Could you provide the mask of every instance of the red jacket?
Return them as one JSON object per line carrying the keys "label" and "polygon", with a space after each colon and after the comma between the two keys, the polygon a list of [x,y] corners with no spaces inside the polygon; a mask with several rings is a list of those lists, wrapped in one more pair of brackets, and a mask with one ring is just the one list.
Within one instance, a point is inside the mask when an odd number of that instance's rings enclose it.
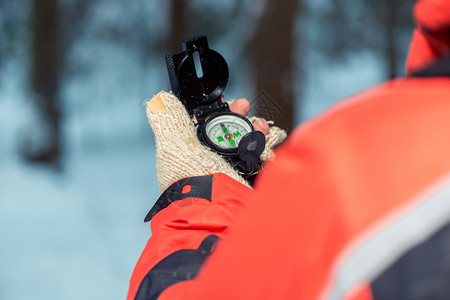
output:
{"label": "red jacket", "polygon": [[[178,181],[165,192],[147,217],[152,217],[152,235],[137,264],[131,279],[128,299],[405,299],[448,299],[450,292],[450,126],[450,59],[433,64],[445,51],[431,57],[419,49],[429,40],[423,35],[414,41],[408,65],[410,73],[421,70],[416,77],[394,80],[366,91],[335,106],[323,115],[300,126],[276,152],[276,159],[265,166],[265,173],[258,178],[254,190],[250,190],[223,174],[217,174]],[[189,193],[181,193],[184,185],[192,187]],[[422,0],[420,4],[438,2]]]}
{"label": "red jacket", "polygon": [[[202,266],[200,274],[193,271],[183,280],[164,286],[164,282],[170,282],[170,269],[161,269],[153,278],[153,286],[160,286],[161,299],[316,299],[320,296],[327,299],[334,295],[339,299],[368,299],[386,289],[386,282],[400,285],[401,280],[385,279],[401,275],[401,260],[412,251],[417,251],[440,231],[450,226],[450,82],[450,78],[411,78],[388,82],[338,105],[320,117],[299,127],[276,153],[277,158],[265,167],[266,172],[257,181],[255,192],[247,189],[223,174],[214,175],[211,200],[190,197],[173,202],[154,216],[152,223],[152,236],[133,273],[128,299],[133,299],[144,277],[159,263],[170,255],[182,249],[197,249],[206,237],[213,235],[223,239],[206,262],[200,259],[197,269]],[[419,274],[407,285],[413,287],[430,280],[425,274]],[[417,260],[406,259],[410,270],[420,269]],[[442,266],[450,267],[448,259],[441,258]],[[178,262],[189,262],[189,258],[181,256]],[[439,270],[425,270],[434,276]],[[208,257],[212,246],[203,250]],[[433,258],[424,255],[425,260]],[[174,269],[182,269],[179,264]]]}

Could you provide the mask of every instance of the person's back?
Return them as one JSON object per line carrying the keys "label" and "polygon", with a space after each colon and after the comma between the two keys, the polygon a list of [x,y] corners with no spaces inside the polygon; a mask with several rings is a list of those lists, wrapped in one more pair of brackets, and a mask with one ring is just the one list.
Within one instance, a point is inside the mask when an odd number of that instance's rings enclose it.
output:
{"label": "person's back", "polygon": [[[450,125],[450,60],[446,55],[450,53],[450,2],[423,0],[416,7],[416,15],[419,22],[408,61],[409,77],[388,82],[366,91],[337,105],[319,117],[300,126],[276,152],[276,158],[265,166],[265,174],[261,175],[250,198],[225,239],[218,243],[206,263],[202,259],[200,271],[194,280],[186,280],[166,286],[158,292],[159,299],[448,299],[450,295]],[[168,211],[158,217],[158,224],[175,217]],[[197,231],[204,230],[204,242],[213,231],[195,224]],[[137,299],[147,299],[138,295]]]}
{"label": "person's back", "polygon": [[[450,73],[448,78],[416,78],[396,80],[381,85],[335,107],[317,119],[297,129],[276,153],[277,158],[266,166],[266,172],[256,184],[257,194],[236,224],[228,240],[220,244],[196,280],[182,288],[191,299],[317,299],[319,295],[324,299],[370,299],[371,291],[374,299],[448,299],[450,295],[450,172]],[[174,294],[168,289],[161,299],[171,299],[179,292],[174,285]]]}

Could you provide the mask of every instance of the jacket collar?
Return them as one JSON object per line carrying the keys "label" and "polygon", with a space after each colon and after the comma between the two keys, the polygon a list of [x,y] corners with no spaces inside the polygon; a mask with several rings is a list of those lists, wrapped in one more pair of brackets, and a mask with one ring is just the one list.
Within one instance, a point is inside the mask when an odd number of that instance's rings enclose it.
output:
{"label": "jacket collar", "polygon": [[435,63],[423,69],[412,74],[411,75],[410,77],[450,77],[450,55],[447,56],[439,60]]}

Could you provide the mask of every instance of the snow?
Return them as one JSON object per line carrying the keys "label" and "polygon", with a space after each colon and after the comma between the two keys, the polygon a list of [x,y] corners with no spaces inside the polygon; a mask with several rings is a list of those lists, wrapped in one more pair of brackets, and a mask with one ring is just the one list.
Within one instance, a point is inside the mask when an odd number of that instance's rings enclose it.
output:
{"label": "snow", "polygon": [[[22,132],[28,127],[32,112],[24,95],[17,87],[21,76],[10,70],[8,76],[4,76],[6,86],[0,98],[0,299],[125,299],[132,270],[151,233],[149,225],[143,223],[144,217],[159,195],[156,179],[155,164],[155,149],[150,128],[146,122],[141,99],[131,99],[100,113],[96,110],[97,118],[88,113],[71,113],[64,126],[65,130],[67,154],[63,162],[63,170],[59,172],[39,166],[31,166],[22,161],[17,152],[17,143]],[[121,113],[127,115],[122,119],[117,116],[121,107]],[[8,81],[5,77],[14,78]]]}
{"label": "snow", "polygon": [[[140,150],[127,153],[139,157],[145,157],[140,161],[127,161],[127,156],[119,151],[106,159],[94,155],[81,161],[73,161],[78,166],[65,175],[58,175],[44,169],[27,167],[19,162],[2,160],[2,182],[0,220],[0,234],[3,245],[0,257],[2,269],[0,280],[1,294],[14,295],[13,299],[123,299],[127,289],[127,284],[133,267],[150,233],[149,228],[142,223],[146,211],[150,208],[156,196],[156,186],[151,170],[151,159],[145,159],[148,153]],[[130,169],[134,173],[130,179]]]}
{"label": "snow", "polygon": [[309,55],[308,59],[306,63],[308,71],[306,77],[306,83],[302,91],[298,92],[303,94],[302,105],[297,107],[297,120],[305,120],[316,116],[331,106],[336,102],[343,99],[383,81],[383,69],[377,56],[372,52],[367,51],[353,54],[351,58],[341,62],[334,62],[328,61],[314,55]]}

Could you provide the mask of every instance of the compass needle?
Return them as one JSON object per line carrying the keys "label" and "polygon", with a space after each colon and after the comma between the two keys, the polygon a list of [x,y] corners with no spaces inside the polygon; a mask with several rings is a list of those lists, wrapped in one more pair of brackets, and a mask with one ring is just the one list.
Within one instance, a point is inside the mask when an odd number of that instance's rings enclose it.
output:
{"label": "compass needle", "polygon": [[222,129],[225,133],[228,132],[228,131],[224,124],[220,123],[220,125]]}
{"label": "compass needle", "polygon": [[235,147],[235,141],[234,143],[233,139],[231,139],[229,140],[232,147]]}

